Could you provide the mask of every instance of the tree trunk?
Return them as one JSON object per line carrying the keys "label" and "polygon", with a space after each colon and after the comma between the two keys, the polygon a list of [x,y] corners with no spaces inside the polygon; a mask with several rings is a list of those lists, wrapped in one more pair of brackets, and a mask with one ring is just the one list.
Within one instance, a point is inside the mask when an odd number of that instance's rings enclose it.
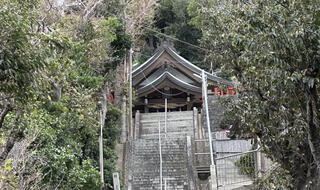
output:
{"label": "tree trunk", "polygon": [[19,112],[16,115],[16,117],[14,123],[14,128],[11,129],[10,135],[6,143],[4,151],[1,153],[0,158],[0,165],[2,165],[5,160],[6,160],[9,153],[12,149],[13,148],[15,143],[20,140],[23,136],[24,129],[19,129],[18,125],[22,114],[23,113]]}
{"label": "tree trunk", "polygon": [[309,147],[311,151],[313,158],[317,168],[316,181],[316,187],[320,187],[320,136],[319,115],[319,106],[317,90],[316,86],[315,86],[311,88],[310,87],[308,92],[307,93],[307,118],[308,128],[307,126],[308,141]]}
{"label": "tree trunk", "polygon": [[53,83],[54,88],[55,88],[56,100],[58,103],[61,99],[62,93],[62,89],[61,85],[60,85],[57,83]]}
{"label": "tree trunk", "polygon": [[0,128],[2,128],[3,123],[6,116],[9,112],[13,110],[12,106],[9,104],[2,110],[2,111],[0,115]]}

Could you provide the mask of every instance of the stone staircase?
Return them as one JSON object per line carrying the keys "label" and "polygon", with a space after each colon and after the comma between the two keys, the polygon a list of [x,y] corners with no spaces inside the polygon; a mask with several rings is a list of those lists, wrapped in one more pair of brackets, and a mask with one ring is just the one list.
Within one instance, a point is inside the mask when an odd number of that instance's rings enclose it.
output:
{"label": "stone staircase", "polygon": [[[193,136],[194,134],[193,123],[193,111],[183,111],[181,112],[168,112],[167,115],[167,125],[166,129],[167,133],[167,138],[184,138],[187,136]],[[160,119],[161,133],[165,133],[165,125],[164,118],[165,116],[163,112],[159,112],[157,113],[149,113],[141,114],[140,119],[140,132],[139,137],[143,139],[158,139],[159,127],[159,121]]]}
{"label": "stone staircase", "polygon": [[[157,140],[147,139],[138,139],[133,142],[133,154],[132,167],[134,168],[132,172],[132,186],[134,190],[143,190],[160,189],[160,164],[159,147],[159,143]],[[167,179],[167,189],[171,189],[182,190],[188,189],[187,155],[186,148],[186,140],[180,139],[175,140],[171,139],[167,139],[162,142],[162,158],[163,162],[162,167],[163,183],[164,185],[164,179]]]}
{"label": "stone staircase", "polygon": [[188,149],[187,136],[193,136],[193,111],[187,111],[185,112],[170,112],[167,116],[167,132],[165,136],[164,131],[164,113],[149,113],[140,115],[139,134],[137,138],[129,142],[130,158],[128,159],[129,175],[128,179],[132,190],[155,190],[160,189],[160,165],[159,142],[159,118],[161,121],[161,140],[163,188],[166,180],[166,190],[188,190],[194,188],[190,188],[190,183],[195,184],[189,180],[191,176],[190,167],[190,161],[188,157]]}

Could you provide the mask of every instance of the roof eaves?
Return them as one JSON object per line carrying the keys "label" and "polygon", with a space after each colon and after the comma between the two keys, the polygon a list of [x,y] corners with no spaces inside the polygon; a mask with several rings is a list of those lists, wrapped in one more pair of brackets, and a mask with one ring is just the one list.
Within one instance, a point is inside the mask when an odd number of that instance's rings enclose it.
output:
{"label": "roof eaves", "polygon": [[140,72],[144,70],[148,67],[163,54],[164,50],[164,49],[157,51],[155,54],[142,64],[132,72],[132,76],[134,77],[140,73]]}
{"label": "roof eaves", "polygon": [[[169,51],[168,53],[178,59],[179,59],[185,63],[187,67],[201,76],[202,69],[196,66],[184,58],[182,57],[173,50],[171,50],[173,49],[169,47],[165,49],[168,49]],[[233,85],[233,82],[216,76],[211,74],[211,73],[205,71],[206,74],[210,80],[214,81],[227,85]],[[174,54],[173,55],[171,54],[170,53],[170,52]],[[181,63],[180,61],[179,63]]]}
{"label": "roof eaves", "polygon": [[182,81],[176,77],[171,74],[171,73],[167,71],[165,72],[154,80],[152,81],[147,85],[137,90],[137,92],[138,94],[150,89],[151,87],[155,88],[154,86],[160,83],[167,78],[169,78],[170,81],[178,85],[183,86],[183,87],[193,91],[200,92],[201,92],[201,88],[190,84],[183,81]]}

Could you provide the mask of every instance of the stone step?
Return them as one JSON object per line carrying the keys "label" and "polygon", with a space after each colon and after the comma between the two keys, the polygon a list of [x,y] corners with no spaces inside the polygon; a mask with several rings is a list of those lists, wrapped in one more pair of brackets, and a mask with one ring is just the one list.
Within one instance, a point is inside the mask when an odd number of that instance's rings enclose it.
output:
{"label": "stone step", "polygon": [[[192,119],[193,115],[193,111],[183,111],[179,112],[167,112],[167,118],[172,117],[191,117]],[[148,118],[146,119],[155,118],[163,118],[165,117],[165,113],[163,112],[158,112],[156,113],[141,113],[140,116],[142,120]]]}
{"label": "stone step", "polygon": [[[167,119],[167,126],[181,125],[187,125],[192,126],[193,124],[193,119],[191,118],[173,118],[171,119]],[[150,125],[158,128],[159,124],[159,121],[154,119],[143,119],[145,120],[140,120],[140,124],[143,126]],[[163,126],[165,125],[165,121],[163,120],[161,120],[160,123],[161,126]]]}
{"label": "stone step", "polygon": [[[184,135],[185,134],[191,134],[191,135],[193,134],[193,130],[191,130],[187,128],[181,128],[177,129],[167,128],[166,131],[167,129],[166,133],[165,130],[161,131],[161,138],[165,138],[165,135],[171,135],[175,133],[180,133]],[[140,135],[157,134],[158,139],[159,137],[158,130],[154,128],[155,129],[150,128],[152,129],[143,129],[142,128],[141,133]],[[179,137],[182,138],[184,137]]]}
{"label": "stone step", "polygon": [[[190,124],[187,123],[187,122],[184,124],[180,124],[178,125],[174,124],[172,125],[170,124],[165,127],[164,125],[160,127],[160,132],[163,133],[166,131],[164,130],[171,131],[179,131],[183,130],[192,131],[194,130],[193,126]],[[158,134],[159,130],[159,126],[157,125],[152,124],[149,124],[145,125],[140,125],[140,129],[141,131],[144,130],[150,130],[157,131]]]}
{"label": "stone step", "polygon": [[[175,132],[167,133],[167,137],[173,138],[172,137],[179,139],[185,139],[186,136],[193,136],[193,131],[186,131],[182,132]],[[158,139],[158,134],[154,133],[152,134],[141,134],[141,138],[144,139]]]}
{"label": "stone step", "polygon": [[[172,125],[174,126],[167,125],[166,129],[165,128],[163,125],[160,129],[160,131],[162,134],[166,131],[165,130],[167,130],[167,132],[184,131],[193,131],[193,127],[189,125]],[[151,125],[147,125],[147,126],[142,125],[141,128],[141,132],[148,131],[148,130],[157,132],[158,134],[159,132],[159,128]]]}
{"label": "stone step", "polygon": [[[134,190],[141,190],[146,189],[151,190],[156,190],[160,189],[159,185],[160,167],[159,142],[158,138],[158,134],[154,134],[151,139],[138,139],[133,141],[131,145],[133,149],[132,152],[133,154],[130,163],[131,163],[132,179],[132,186]],[[163,161],[162,166],[163,179],[166,178],[171,178],[167,182],[167,190],[184,190],[188,189],[187,149],[186,142],[186,132],[183,132],[181,138],[170,138],[169,134],[166,139],[162,136],[161,142],[162,160]],[[181,132],[172,132],[177,134],[175,135],[181,135]]]}
{"label": "stone step", "polygon": [[[168,117],[167,115],[167,122],[186,120],[193,120],[193,116],[185,115],[178,115],[176,116],[172,116]],[[165,122],[165,118],[164,116],[162,117],[148,117],[140,118],[140,122],[151,121],[156,122],[154,123],[159,123],[160,120],[160,124],[163,124]]]}
{"label": "stone step", "polygon": [[[144,171],[142,170],[138,170],[134,172],[133,175],[136,179],[136,177],[140,179],[149,179],[151,177],[159,177],[160,173],[159,171],[150,172],[146,173],[141,173]],[[163,174],[168,176],[177,178],[178,179],[182,179],[188,177],[184,174],[188,171],[181,172],[179,171],[173,171],[167,170],[169,171],[163,170]]]}
{"label": "stone step", "polygon": [[[159,150],[159,145],[157,144],[158,145],[149,146],[145,146],[142,144],[138,145],[135,145],[136,148],[135,149],[143,150],[154,151]],[[185,147],[182,143],[182,145],[175,145],[165,144],[161,144],[161,146],[163,150],[168,149],[172,149],[177,150],[182,148]],[[157,139],[152,139],[157,141],[159,140]]]}
{"label": "stone step", "polygon": [[[182,148],[168,148],[164,149],[164,148],[161,149],[162,153],[162,156],[166,158],[169,157],[173,157],[171,158],[184,154],[186,151],[185,147],[180,147]],[[144,156],[148,155],[153,156],[158,156],[159,154],[159,150],[140,149],[133,152],[136,154],[140,154],[135,156],[141,156],[142,153],[143,155]],[[171,153],[171,151],[174,151],[174,153]]]}
{"label": "stone step", "polygon": [[[144,141],[134,143],[135,145],[139,145],[139,146],[141,145],[150,147],[155,146],[157,146],[159,142],[159,140],[157,139],[137,139],[140,140],[146,140],[149,142],[142,142]],[[174,146],[176,145],[180,145],[180,143],[179,142],[171,141],[168,142],[169,137],[165,138],[163,133],[163,135],[161,137],[161,144],[164,145],[170,145]],[[186,139],[186,137],[182,138],[185,139]],[[175,139],[178,140],[182,140],[180,139]]]}

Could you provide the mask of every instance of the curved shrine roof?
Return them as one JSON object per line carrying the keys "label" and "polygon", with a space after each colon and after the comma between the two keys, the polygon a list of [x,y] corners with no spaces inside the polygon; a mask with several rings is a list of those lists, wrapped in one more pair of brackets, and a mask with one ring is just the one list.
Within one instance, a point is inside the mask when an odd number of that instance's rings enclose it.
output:
{"label": "curved shrine roof", "polygon": [[[189,91],[201,93],[201,84],[202,82],[201,77],[202,69],[193,64],[175,52],[173,48],[165,44],[159,47],[155,54],[146,61],[132,72],[133,84],[137,90],[137,93],[140,94],[145,93],[165,81],[170,81],[171,83]],[[233,85],[232,81],[227,80],[207,72],[205,73],[209,82],[227,85]],[[162,66],[165,64],[160,64],[158,60],[164,56],[170,57],[169,64],[165,63],[166,67]],[[167,65],[172,64],[169,66]]]}

